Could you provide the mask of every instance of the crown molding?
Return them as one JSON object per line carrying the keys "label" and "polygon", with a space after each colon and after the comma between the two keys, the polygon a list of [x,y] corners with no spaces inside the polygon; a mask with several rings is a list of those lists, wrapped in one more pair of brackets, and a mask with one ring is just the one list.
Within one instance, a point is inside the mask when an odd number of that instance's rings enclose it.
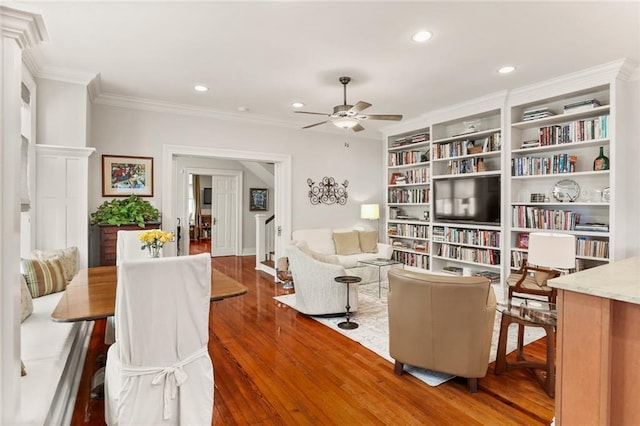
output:
{"label": "crown molding", "polygon": [[625,61],[622,65],[619,72],[618,76],[622,79],[628,81],[636,81],[640,79],[640,66],[635,65],[629,61]]}
{"label": "crown molding", "polygon": [[87,87],[90,102],[94,102],[100,95],[102,91],[101,84],[101,77],[99,72],[89,83]]}
{"label": "crown molding", "polygon": [[[164,113],[184,115],[198,117],[212,118],[225,121],[235,121],[260,125],[273,126],[291,129],[300,130],[299,124],[284,120],[280,120],[260,115],[248,113],[235,113],[223,112],[211,109],[144,98],[132,97],[105,93],[101,93],[92,101],[96,104],[124,108]],[[364,136],[349,134],[350,138],[354,137],[359,139],[378,140],[378,137],[372,136]],[[315,131],[336,135],[336,132],[326,131],[319,129]]]}
{"label": "crown molding", "polygon": [[91,72],[51,66],[44,66],[39,69],[35,76],[39,78],[87,86],[95,79],[98,74],[97,72]]}
{"label": "crown molding", "polygon": [[41,14],[24,10],[14,9],[0,4],[0,20],[3,37],[7,37],[15,39],[21,49],[24,50],[32,47],[42,42],[49,40],[49,36],[47,31]]}
{"label": "crown molding", "polygon": [[38,155],[56,155],[73,157],[84,158],[88,157],[96,151],[96,149],[92,147],[82,147],[64,146],[41,144],[35,144],[35,148]]}

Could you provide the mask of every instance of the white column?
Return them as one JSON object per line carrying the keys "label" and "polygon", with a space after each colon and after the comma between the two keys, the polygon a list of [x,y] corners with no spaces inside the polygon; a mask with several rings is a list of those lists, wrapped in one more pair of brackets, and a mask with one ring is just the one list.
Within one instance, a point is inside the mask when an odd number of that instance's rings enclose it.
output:
{"label": "white column", "polygon": [[15,417],[19,402],[20,356],[20,326],[19,311],[20,299],[19,295],[20,197],[21,98],[20,94],[22,78],[22,50],[44,41],[48,37],[41,16],[0,5],[0,22],[2,33],[0,44],[1,71],[0,86],[0,95],[2,99],[2,109],[0,115],[0,210],[0,400],[0,424],[9,424]]}

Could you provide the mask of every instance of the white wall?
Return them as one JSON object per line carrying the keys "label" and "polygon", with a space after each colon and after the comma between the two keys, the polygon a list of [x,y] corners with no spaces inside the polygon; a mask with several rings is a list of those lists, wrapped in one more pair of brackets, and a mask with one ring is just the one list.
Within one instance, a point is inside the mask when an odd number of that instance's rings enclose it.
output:
{"label": "white wall", "polygon": [[[96,154],[90,158],[89,195],[89,211],[93,211],[103,200],[101,196],[101,158],[102,154],[117,155],[154,156],[155,195],[150,201],[158,208],[161,204],[161,175],[167,171],[162,170],[162,144],[211,147],[259,152],[270,152],[293,155],[292,177],[292,228],[348,226],[360,221],[359,217],[360,203],[382,203],[382,177],[383,169],[380,164],[382,153],[382,138],[375,140],[358,138],[347,132],[344,136],[328,134],[315,131],[258,125],[235,121],[132,109],[93,104],[90,145],[96,148]],[[307,177],[319,182],[325,176],[333,177],[339,182],[349,180],[348,192],[349,199],[346,205],[311,205],[308,196]]]}
{"label": "white wall", "polygon": [[85,147],[88,130],[88,115],[87,88],[86,84],[77,84],[41,78],[37,78],[38,96],[37,112],[38,144],[43,144],[73,147]]}

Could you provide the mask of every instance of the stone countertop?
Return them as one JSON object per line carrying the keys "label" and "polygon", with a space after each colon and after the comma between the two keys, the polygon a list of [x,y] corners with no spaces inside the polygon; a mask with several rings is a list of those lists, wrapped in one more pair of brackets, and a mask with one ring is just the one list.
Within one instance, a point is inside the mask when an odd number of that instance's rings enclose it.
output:
{"label": "stone countertop", "polygon": [[549,280],[549,285],[554,288],[616,300],[637,304],[640,304],[640,257],[632,257],[623,260],[600,266]]}

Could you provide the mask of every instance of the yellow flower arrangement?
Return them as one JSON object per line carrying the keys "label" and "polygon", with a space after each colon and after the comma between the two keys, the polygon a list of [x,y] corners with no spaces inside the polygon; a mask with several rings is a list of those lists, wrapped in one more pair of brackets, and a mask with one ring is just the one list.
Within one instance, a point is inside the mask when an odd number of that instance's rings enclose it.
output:
{"label": "yellow flower arrangement", "polygon": [[149,249],[149,257],[158,257],[160,250],[164,244],[174,239],[174,234],[171,232],[166,232],[159,229],[154,229],[152,230],[146,231],[140,234],[139,238],[142,243],[141,250]]}

